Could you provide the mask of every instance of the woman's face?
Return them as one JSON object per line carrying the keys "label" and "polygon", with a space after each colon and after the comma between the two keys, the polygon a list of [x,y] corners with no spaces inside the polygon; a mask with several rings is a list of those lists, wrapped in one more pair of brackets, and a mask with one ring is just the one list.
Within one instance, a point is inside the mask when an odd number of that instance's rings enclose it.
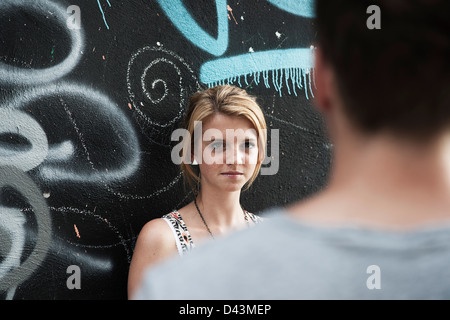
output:
{"label": "woman's face", "polygon": [[258,159],[258,140],[257,133],[250,121],[244,117],[230,116],[220,113],[216,113],[206,119],[202,124],[202,143],[196,143],[197,148],[201,147],[201,151],[197,149],[197,155],[201,154],[202,157],[201,162],[196,159],[199,164],[201,175],[201,183],[202,187],[213,187],[225,191],[239,191],[253,175]]}

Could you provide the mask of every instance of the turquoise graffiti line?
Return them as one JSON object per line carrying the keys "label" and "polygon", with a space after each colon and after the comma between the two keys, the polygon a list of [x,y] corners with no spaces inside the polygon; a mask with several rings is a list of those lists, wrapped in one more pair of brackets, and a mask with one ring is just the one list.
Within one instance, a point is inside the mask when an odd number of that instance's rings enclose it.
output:
{"label": "turquoise graffiti line", "polygon": [[[105,14],[102,7],[100,3],[100,0],[97,0],[98,5],[100,10],[102,14],[102,15],[105,25],[109,31],[109,27],[105,17]],[[109,1],[110,0],[106,0],[109,6],[110,8],[111,6],[111,5]]]}
{"label": "turquoise graffiti line", "polygon": [[218,35],[216,39],[202,29],[184,6],[181,0],[157,0],[160,6],[178,30],[189,40],[197,46],[206,51],[214,55],[219,56],[225,52],[228,46],[228,32],[227,9],[227,4],[226,0],[215,0],[217,13],[218,27]]}
{"label": "turquoise graffiti line", "polygon": [[314,63],[314,59],[313,50],[308,48],[293,48],[295,49],[273,50],[258,52],[253,52],[231,57],[222,58],[206,62],[200,67],[200,81],[210,86],[214,86],[220,84],[234,84],[236,81],[241,86],[241,77],[244,77],[245,84],[248,85],[248,77],[253,78],[255,85],[259,84],[262,73],[264,83],[267,88],[270,88],[269,77],[271,72],[272,78],[272,83],[277,92],[282,96],[282,87],[285,86],[289,96],[291,93],[291,86],[293,93],[297,96],[296,88],[303,89],[308,100],[308,89],[313,97],[311,86],[312,70]]}
{"label": "turquoise graffiti line", "polygon": [[[232,84],[236,81],[241,87],[241,76],[248,86],[248,77],[252,77],[255,85],[260,83],[261,73],[265,85],[269,88],[269,77],[272,76],[272,83],[277,92],[282,96],[282,88],[286,88],[289,95],[291,91],[297,96],[297,89],[304,89],[305,95],[309,100],[308,89],[313,97],[311,85],[313,62],[312,50],[305,48],[293,48],[295,49],[274,50],[259,52],[253,52],[231,57],[220,58],[203,64],[200,69],[200,81],[210,86],[227,83]],[[173,24],[187,39],[200,48],[216,56],[221,56],[226,50],[228,46],[228,35],[227,4],[226,0],[215,0],[218,24],[218,35],[216,39],[202,29],[187,10],[181,0],[157,0],[162,9]],[[289,13],[309,18],[314,17],[314,0],[266,0],[271,4]]]}
{"label": "turquoise graffiti line", "polygon": [[292,14],[309,18],[311,18],[315,16],[314,4],[314,0],[266,0],[275,6]]}

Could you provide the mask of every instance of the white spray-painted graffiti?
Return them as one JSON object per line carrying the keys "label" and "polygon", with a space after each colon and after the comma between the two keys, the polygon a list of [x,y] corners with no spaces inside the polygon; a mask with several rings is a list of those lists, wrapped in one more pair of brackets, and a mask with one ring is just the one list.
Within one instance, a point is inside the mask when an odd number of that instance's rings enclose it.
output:
{"label": "white spray-painted graffiti", "polygon": [[[42,178],[48,181],[55,181],[66,180],[75,182],[92,183],[106,183],[128,177],[136,171],[139,165],[139,145],[133,128],[116,104],[103,94],[86,86],[71,83],[59,82],[58,83],[29,89],[0,106],[0,116],[4,124],[0,132],[20,134],[30,142],[32,148],[26,152],[17,152],[13,153],[0,148],[0,165],[6,165],[12,162],[18,167],[25,171],[32,169],[40,165],[39,172]],[[42,128],[32,117],[21,110],[33,103],[51,96],[79,99],[75,107],[69,107],[62,99],[62,104],[78,136],[80,144],[90,165],[90,170],[84,171],[75,169],[76,163],[73,158],[75,150],[74,143],[70,141],[65,141],[55,146],[49,146],[46,135]],[[99,168],[91,159],[89,149],[84,140],[83,134],[72,116],[75,111],[85,115],[93,114],[93,118],[98,122],[102,119],[109,119],[102,123],[95,123],[95,125],[111,126],[117,136],[122,142],[123,150],[118,150],[116,160],[118,168],[112,169]],[[39,109],[45,109],[45,105]]]}
{"label": "white spray-painted graffiti", "polygon": [[0,2],[0,11],[13,14],[17,10],[24,8],[38,15],[42,15],[46,17],[52,16],[58,24],[62,27],[61,30],[67,30],[71,41],[71,50],[67,57],[60,63],[52,67],[41,69],[28,69],[18,68],[0,62],[0,83],[12,83],[17,85],[21,84],[30,85],[41,84],[58,79],[68,74],[79,62],[83,49],[84,37],[81,29],[74,29],[70,30],[66,28],[67,14],[67,9],[61,5],[50,1],[45,1],[39,0],[35,1],[19,0],[4,0]]}
{"label": "white spray-painted graffiti", "polygon": [[23,227],[25,220],[20,210],[0,206],[0,230],[5,231],[8,236],[7,241],[3,236],[0,245],[1,250],[6,257],[0,265],[0,291],[7,291],[7,298],[12,299],[17,286],[28,278],[44,259],[50,246],[51,236],[51,224],[50,213],[45,201],[39,189],[31,178],[20,169],[16,167],[6,166],[0,166],[0,190],[5,187],[10,187],[22,194],[31,206],[34,212],[37,221],[38,229],[37,237],[33,251],[24,262],[21,262],[22,252],[24,247],[25,231]]}
{"label": "white spray-painted graffiti", "polygon": [[[59,80],[70,73],[79,62],[84,45],[84,38],[81,28],[66,29],[66,8],[50,0],[26,1],[7,0],[0,3],[1,10],[13,15],[15,10],[23,9],[38,15],[51,16],[61,28],[57,30],[67,30],[71,43],[71,50],[62,62],[52,67],[41,69],[23,69],[0,63],[0,82],[12,87],[22,86],[13,97],[3,100],[0,106],[0,136],[16,136],[27,142],[28,149],[12,144],[0,143],[0,191],[5,187],[12,189],[21,194],[32,208],[17,208],[0,205],[0,252],[2,259],[0,265],[0,292],[6,292],[6,299],[13,299],[18,286],[29,278],[44,260],[50,248],[52,236],[50,210],[57,212],[79,212],[78,208],[64,207],[48,207],[41,191],[31,177],[50,184],[62,181],[86,183],[108,186],[109,183],[129,177],[136,172],[140,163],[140,148],[133,127],[125,115],[112,100],[102,93],[88,86],[78,83],[66,82]],[[52,111],[46,103],[50,99],[57,100],[65,113],[79,141],[66,140],[56,144],[50,144],[46,131],[28,108],[32,105],[38,106],[39,114],[51,116]],[[110,128],[115,135],[114,154],[110,153],[113,160],[109,162],[109,168],[105,168],[91,158],[91,151],[94,147],[89,145],[82,127],[74,115],[80,118],[91,116],[91,124]],[[25,239],[27,232],[25,228],[26,219],[24,214],[32,211],[38,226],[32,253],[24,257]],[[131,256],[123,238],[113,225],[104,218],[98,218],[116,233],[128,256]],[[81,154],[86,158],[87,167],[76,163]],[[100,215],[87,211],[96,217]]]}

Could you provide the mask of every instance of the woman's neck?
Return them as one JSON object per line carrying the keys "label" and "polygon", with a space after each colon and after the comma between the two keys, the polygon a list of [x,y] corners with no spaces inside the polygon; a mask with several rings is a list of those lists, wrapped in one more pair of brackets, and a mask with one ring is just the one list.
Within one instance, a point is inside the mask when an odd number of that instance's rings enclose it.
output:
{"label": "woman's neck", "polygon": [[200,191],[196,201],[203,217],[211,230],[215,229],[218,233],[225,233],[230,228],[238,228],[244,221],[244,214],[240,204],[240,191],[228,192],[212,192],[211,189],[203,188]]}

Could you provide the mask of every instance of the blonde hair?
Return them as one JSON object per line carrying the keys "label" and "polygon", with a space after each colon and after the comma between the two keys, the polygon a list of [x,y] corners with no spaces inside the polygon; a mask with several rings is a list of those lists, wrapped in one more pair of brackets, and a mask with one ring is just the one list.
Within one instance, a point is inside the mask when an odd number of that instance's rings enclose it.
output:
{"label": "blonde hair", "polygon": [[[259,173],[262,162],[265,157],[265,149],[267,137],[267,128],[264,115],[256,100],[256,97],[250,95],[243,89],[229,85],[220,85],[195,93],[190,99],[189,104],[184,121],[184,127],[190,135],[190,137],[194,137],[195,121],[204,121],[213,114],[219,113],[230,116],[244,117],[252,123],[258,136],[258,160],[253,175],[246,184],[245,191],[251,186]],[[188,160],[181,162],[180,166],[185,180],[195,194],[197,191],[197,184],[200,183],[200,178],[190,163],[191,154],[182,154],[182,158]],[[186,150],[193,150],[194,144],[194,139],[186,139],[186,136],[183,140],[183,145],[182,153]],[[185,145],[188,143],[192,144],[189,146]]]}

